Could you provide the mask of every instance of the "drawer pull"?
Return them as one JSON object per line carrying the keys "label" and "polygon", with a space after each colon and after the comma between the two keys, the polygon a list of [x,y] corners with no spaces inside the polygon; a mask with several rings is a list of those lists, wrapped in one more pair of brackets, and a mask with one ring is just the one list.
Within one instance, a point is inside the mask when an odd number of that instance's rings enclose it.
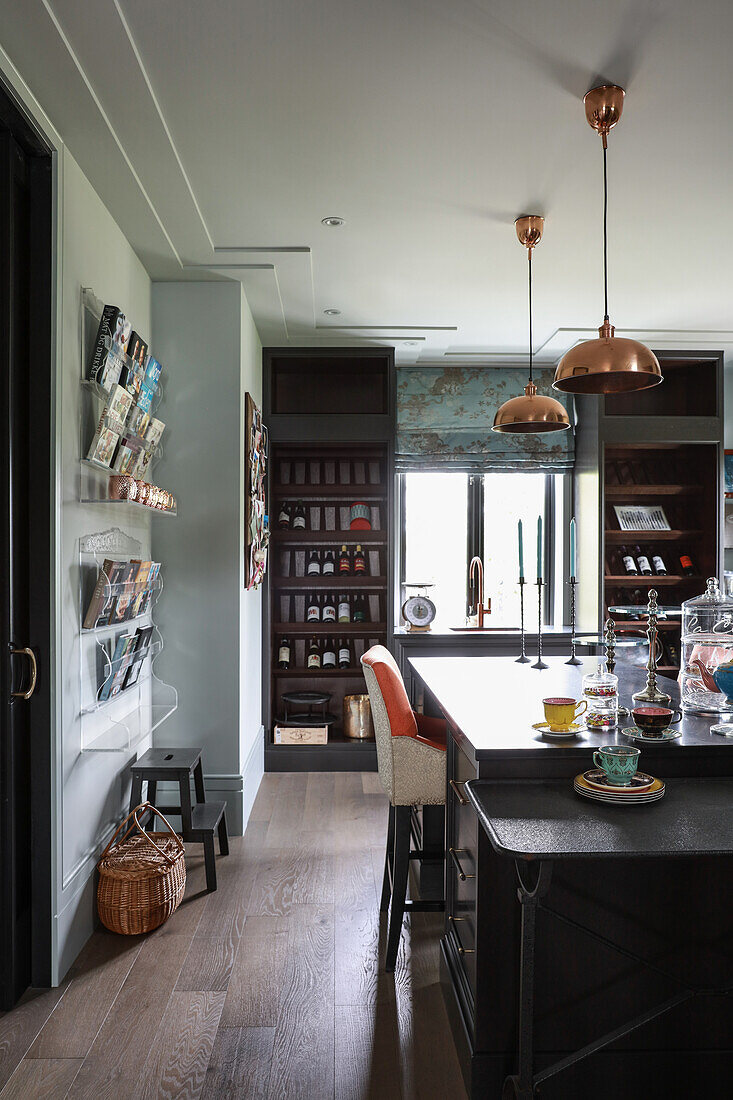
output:
{"label": "drawer pull", "polygon": [[475,949],[470,949],[464,948],[459,942],[458,947],[458,953],[462,956],[475,953]]}
{"label": "drawer pull", "polygon": [[461,806],[466,806],[470,804],[468,799],[465,796],[461,789],[462,784],[460,784],[453,779],[449,779],[449,783],[458,801]]}
{"label": "drawer pull", "polygon": [[476,877],[472,874],[466,874],[462,868],[457,853],[459,852],[463,853],[467,849],[455,849],[450,846],[449,852],[459,878],[462,882],[472,878]]}
{"label": "drawer pull", "polygon": [[[454,928],[454,932],[457,944],[457,948],[459,955],[463,956],[475,953],[475,949],[467,949],[462,945],[458,934],[458,930]],[[465,921],[465,918],[457,918],[452,915],[449,915],[449,920],[454,924]]]}

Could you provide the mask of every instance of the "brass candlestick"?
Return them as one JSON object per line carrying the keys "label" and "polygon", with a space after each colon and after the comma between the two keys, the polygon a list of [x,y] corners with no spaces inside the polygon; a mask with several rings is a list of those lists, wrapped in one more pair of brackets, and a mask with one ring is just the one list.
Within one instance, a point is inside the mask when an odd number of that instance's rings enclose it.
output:
{"label": "brass candlestick", "polygon": [[647,664],[647,681],[646,686],[642,691],[632,694],[633,702],[654,704],[668,706],[671,701],[671,696],[658,690],[656,677],[657,671],[657,663],[656,652],[658,628],[658,614],[657,593],[656,589],[650,589],[647,612],[648,626],[646,631],[649,644],[649,654]]}
{"label": "brass candlestick", "polygon": [[542,589],[544,582],[542,578],[537,578],[538,600],[538,660],[531,666],[536,669],[545,669],[549,667],[542,659]]}
{"label": "brass candlestick", "polygon": [[520,593],[520,635],[521,647],[520,656],[516,659],[516,663],[528,663],[529,659],[526,654],[525,649],[524,614],[524,594],[523,590],[526,582],[524,576],[520,575],[519,579]]}

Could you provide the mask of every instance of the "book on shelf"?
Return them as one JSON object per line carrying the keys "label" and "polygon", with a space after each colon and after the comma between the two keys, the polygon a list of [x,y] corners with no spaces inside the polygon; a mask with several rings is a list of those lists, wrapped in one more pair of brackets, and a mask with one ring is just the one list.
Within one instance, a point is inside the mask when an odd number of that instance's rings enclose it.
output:
{"label": "book on shelf", "polygon": [[132,686],[138,681],[151,639],[153,631],[152,625],[136,629],[135,644],[131,652],[131,659],[126,671],[122,687],[126,689]]}
{"label": "book on shelf", "polygon": [[162,365],[151,355],[149,355],[147,361],[143,383],[143,386],[153,393],[157,390],[162,370]]}
{"label": "book on shelf", "polygon": [[97,697],[99,702],[104,702],[120,693],[131,660],[137,637],[136,633],[118,635],[112,650],[105,649],[107,657],[103,662],[103,679],[98,691]]}
{"label": "book on shelf", "polygon": [[[152,589],[158,578],[160,563],[147,560],[116,561],[105,559],[99,573],[83,622],[83,630],[109,625],[113,626],[146,613],[152,601]],[[127,586],[121,591],[115,591],[122,585]]]}
{"label": "book on shelf", "polygon": [[131,332],[131,325],[119,307],[112,305],[104,305],[88,370],[88,379],[99,384],[104,388],[110,390],[119,381]]}
{"label": "book on shelf", "polygon": [[131,472],[132,476],[138,480],[147,480],[148,469],[151,459],[151,452],[143,448],[140,448],[133,468]]}
{"label": "book on shelf", "polygon": [[83,621],[83,629],[92,629],[99,625],[102,625],[100,621],[106,604],[110,597],[109,587],[111,583],[111,576],[119,563],[106,558],[98,575],[94,590]]}
{"label": "book on shelf", "polygon": [[143,384],[145,359],[147,355],[148,345],[136,331],[131,331],[127,347],[127,360],[123,382],[126,390],[136,400]]}
{"label": "book on shelf", "polygon": [[141,615],[147,612],[151,604],[153,589],[157,582],[161,566],[161,562],[150,562],[150,568],[147,579],[147,587],[143,590],[138,606],[137,614]]}
{"label": "book on shelf", "polygon": [[122,563],[123,567],[118,583],[125,586],[117,596],[109,620],[113,624],[121,623],[132,616],[132,607],[137,603],[135,587],[135,582],[139,569],[139,563],[131,561]]}
{"label": "book on shelf", "polygon": [[150,573],[152,567],[154,563],[150,560],[131,559],[131,564],[137,565],[137,571],[135,579],[135,591],[130,610],[130,618],[135,618],[140,612],[140,608],[143,602],[143,597],[149,581]]}
{"label": "book on shelf", "polygon": [[[118,594],[115,589],[122,579],[128,563],[124,561],[113,561],[109,562],[105,560],[102,572],[106,572],[107,564],[111,567],[107,575],[108,579],[104,586],[103,603],[92,626],[96,627],[109,625],[112,621],[112,617],[116,603]],[[101,580],[101,575],[97,583]]]}

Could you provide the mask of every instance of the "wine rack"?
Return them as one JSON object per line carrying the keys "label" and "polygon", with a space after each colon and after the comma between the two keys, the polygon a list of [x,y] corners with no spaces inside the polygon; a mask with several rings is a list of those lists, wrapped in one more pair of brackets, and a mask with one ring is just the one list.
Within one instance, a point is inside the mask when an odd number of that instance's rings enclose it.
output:
{"label": "wine rack", "polygon": [[[264,349],[263,414],[271,434],[268,497],[271,534],[263,632],[263,703],[265,734],[265,765],[267,770],[376,770],[375,740],[350,739],[343,731],[344,696],[367,693],[359,659],[370,646],[388,641],[393,583],[392,542],[394,418],[394,360],[392,348]],[[302,708],[291,700],[307,693],[327,694],[328,737],[327,744],[275,744],[274,727],[284,724],[286,695],[290,724],[310,724],[295,719]],[[335,642],[337,667],[322,667],[327,640]],[[289,642],[289,666],[280,668],[280,650],[284,638]],[[339,640],[348,651],[348,666],[338,667]],[[360,545],[365,570],[355,572],[355,550]],[[349,572],[339,572],[342,545],[350,564]],[[318,601],[318,618],[309,621],[307,609]],[[315,649],[320,654],[320,668],[308,666]],[[324,608],[335,608],[336,619],[324,620]],[[318,573],[307,572],[314,558],[318,563]],[[323,572],[327,560],[333,572]]]}

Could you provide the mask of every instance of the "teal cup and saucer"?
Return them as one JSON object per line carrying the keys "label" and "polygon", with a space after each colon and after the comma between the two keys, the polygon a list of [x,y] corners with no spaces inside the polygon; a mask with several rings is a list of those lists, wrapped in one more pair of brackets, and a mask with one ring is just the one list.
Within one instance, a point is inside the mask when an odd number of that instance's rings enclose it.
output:
{"label": "teal cup and saucer", "polygon": [[604,774],[609,784],[615,787],[631,787],[638,768],[640,750],[634,747],[613,745],[601,747],[593,753],[593,762]]}

